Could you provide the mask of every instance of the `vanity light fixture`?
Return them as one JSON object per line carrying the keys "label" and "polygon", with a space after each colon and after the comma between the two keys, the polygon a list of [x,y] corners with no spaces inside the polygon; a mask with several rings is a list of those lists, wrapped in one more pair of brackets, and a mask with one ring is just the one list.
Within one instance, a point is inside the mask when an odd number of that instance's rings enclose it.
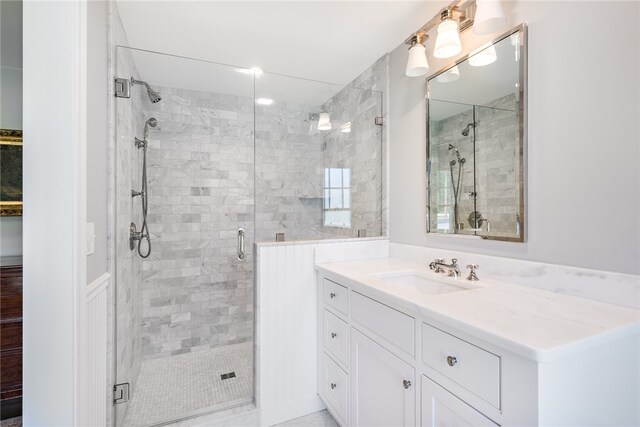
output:
{"label": "vanity light fixture", "polygon": [[409,77],[416,77],[425,75],[429,69],[424,42],[429,38],[424,31],[417,31],[412,37],[410,42],[409,53],[405,74]]}
{"label": "vanity light fixture", "polygon": [[350,133],[351,131],[351,122],[349,121],[340,126],[340,131],[343,133]]}
{"label": "vanity light fixture", "polygon": [[474,34],[481,35],[487,35],[501,30],[507,22],[500,0],[476,0],[476,11],[474,19],[473,30]]}
{"label": "vanity light fixture", "polygon": [[325,112],[321,112],[319,116],[319,119],[317,129],[320,130],[328,130],[332,129],[332,125],[330,121],[330,117],[329,113]]}
{"label": "vanity light fixture", "polygon": [[[410,45],[406,73],[408,77],[423,76],[428,70],[428,65],[425,53],[424,41],[428,38],[427,34],[433,29],[437,27],[437,33],[433,55],[437,58],[450,58],[462,52],[462,45],[460,37],[460,33],[473,26],[473,33],[478,34],[489,34],[500,30],[507,22],[500,0],[453,0],[450,4],[406,40],[405,44]],[[489,55],[484,60],[489,61]]]}
{"label": "vanity light fixture", "polygon": [[265,98],[257,98],[255,102],[259,105],[263,105],[268,106],[273,104],[274,102],[274,100],[273,99]]}
{"label": "vanity light fixture", "polygon": [[441,12],[441,22],[437,28],[437,36],[434,51],[434,56],[437,58],[448,58],[457,55],[462,51],[462,47],[459,32],[458,22],[453,19],[453,9],[448,8]]}
{"label": "vanity light fixture", "polygon": [[439,82],[444,83],[449,83],[458,80],[460,76],[460,71],[457,65],[453,67],[437,76],[436,80]]}
{"label": "vanity light fixture", "polygon": [[497,58],[497,54],[494,46],[491,44],[487,47],[484,46],[476,50],[469,55],[469,65],[476,67],[485,66],[495,62]]}

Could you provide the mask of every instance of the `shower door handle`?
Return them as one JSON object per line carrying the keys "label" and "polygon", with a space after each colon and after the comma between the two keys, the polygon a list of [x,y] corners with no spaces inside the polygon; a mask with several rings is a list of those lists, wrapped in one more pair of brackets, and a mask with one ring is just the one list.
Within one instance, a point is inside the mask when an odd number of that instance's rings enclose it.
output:
{"label": "shower door handle", "polygon": [[239,228],[238,231],[238,240],[237,244],[238,246],[237,251],[239,260],[244,260],[245,256],[244,245],[245,234],[245,230],[243,228]]}

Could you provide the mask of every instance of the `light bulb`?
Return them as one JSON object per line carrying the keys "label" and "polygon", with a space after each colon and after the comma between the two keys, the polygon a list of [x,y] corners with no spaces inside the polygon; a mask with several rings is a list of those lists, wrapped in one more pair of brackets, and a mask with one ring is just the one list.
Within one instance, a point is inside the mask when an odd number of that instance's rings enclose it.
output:
{"label": "light bulb", "polygon": [[437,26],[437,35],[434,52],[434,56],[438,58],[448,58],[456,55],[460,53],[462,49],[459,33],[458,22],[449,18],[444,20]]}
{"label": "light bulb", "polygon": [[436,79],[439,82],[443,83],[447,83],[455,81],[460,77],[460,71],[457,65],[450,69],[440,74]]}
{"label": "light bulb", "polygon": [[405,72],[406,76],[411,77],[416,77],[425,75],[429,69],[429,65],[427,59],[425,46],[421,43],[417,43],[412,45],[409,49],[409,55],[407,63]]}
{"label": "light bulb", "polygon": [[471,53],[469,57],[469,65],[476,67],[485,66],[495,62],[497,58],[497,54],[495,48],[492,43],[491,45],[481,50],[477,50]]}
{"label": "light bulb", "polygon": [[476,0],[476,12],[474,17],[473,32],[479,35],[484,35],[493,33],[502,29],[507,22],[500,0]]}
{"label": "light bulb", "polygon": [[323,112],[324,113],[320,113],[319,118],[317,129],[320,130],[329,130],[333,127],[330,121],[330,117],[329,113]]}

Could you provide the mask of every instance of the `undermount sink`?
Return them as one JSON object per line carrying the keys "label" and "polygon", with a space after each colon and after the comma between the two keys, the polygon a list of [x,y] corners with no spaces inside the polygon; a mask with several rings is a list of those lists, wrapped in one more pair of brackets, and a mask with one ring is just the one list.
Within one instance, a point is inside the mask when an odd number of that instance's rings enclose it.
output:
{"label": "undermount sink", "polygon": [[434,295],[462,291],[467,290],[468,288],[452,284],[442,282],[436,279],[430,277],[426,274],[418,271],[401,271],[403,272],[384,273],[372,275],[372,277],[385,283],[416,291],[423,294]]}

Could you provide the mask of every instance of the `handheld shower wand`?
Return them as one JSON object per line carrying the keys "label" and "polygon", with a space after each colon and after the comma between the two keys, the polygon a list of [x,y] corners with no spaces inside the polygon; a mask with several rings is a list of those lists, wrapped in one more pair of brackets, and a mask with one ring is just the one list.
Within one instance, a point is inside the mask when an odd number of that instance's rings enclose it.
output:
{"label": "handheld shower wand", "polygon": [[[145,122],[143,134],[143,141],[135,137],[135,142],[138,149],[142,148],[143,152],[142,179],[142,187],[140,192],[132,191],[132,197],[139,196],[141,197],[143,220],[142,226],[139,232],[135,232],[135,227],[132,233],[136,234],[130,238],[138,240],[137,251],[142,258],[148,258],[151,252],[151,248],[150,235],[147,222],[148,204],[148,193],[147,170],[147,155],[149,127],[156,127],[158,123],[156,118],[152,117]],[[147,245],[147,249],[146,253],[143,253],[142,248],[142,241],[146,239]]]}

